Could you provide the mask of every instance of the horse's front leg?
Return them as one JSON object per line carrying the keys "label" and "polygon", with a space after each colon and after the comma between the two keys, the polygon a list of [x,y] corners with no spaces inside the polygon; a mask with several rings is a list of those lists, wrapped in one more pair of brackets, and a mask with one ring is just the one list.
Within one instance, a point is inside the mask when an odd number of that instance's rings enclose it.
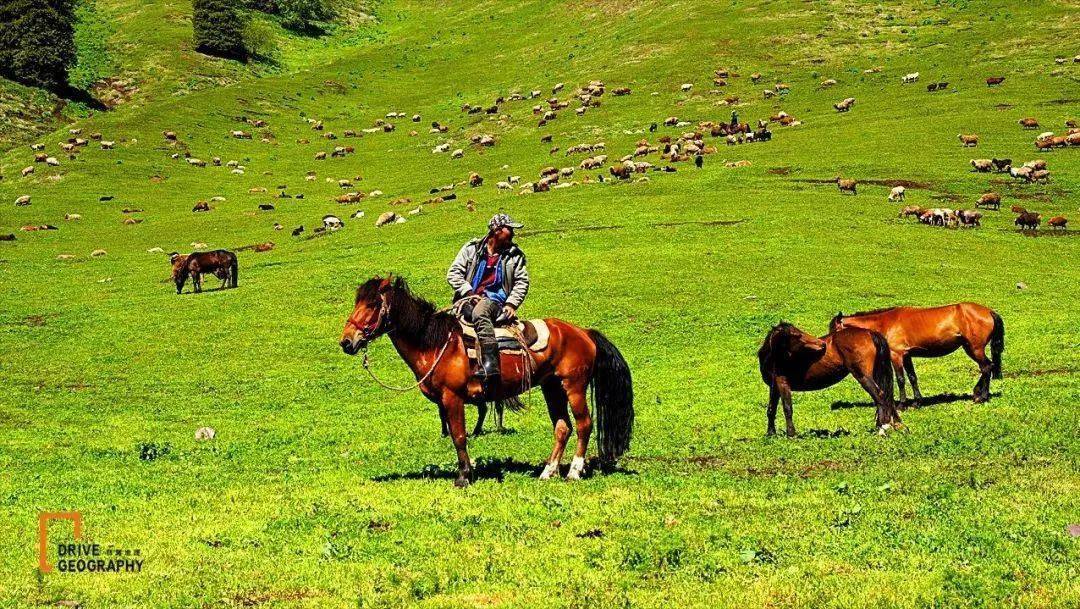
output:
{"label": "horse's front leg", "polygon": [[465,403],[458,395],[447,393],[442,398],[442,406],[445,410],[450,429],[450,435],[458,455],[458,475],[454,483],[459,488],[467,487],[471,481],[471,463],[467,451],[467,444],[465,414]]}
{"label": "horse's front leg", "polygon": [[912,387],[913,395],[913,405],[917,407],[917,406],[921,405],[922,395],[918,386],[918,381],[912,358],[909,353],[903,356],[903,365]]}
{"label": "horse's front leg", "polygon": [[776,436],[776,431],[775,422],[778,404],[780,399],[780,393],[774,383],[769,386],[769,399],[767,411],[767,418],[768,422],[767,427],[767,436]]}
{"label": "horse's front leg", "polygon": [[903,355],[891,350],[890,355],[894,371],[894,376],[897,384],[899,395],[899,402],[902,406],[906,401],[906,389],[903,364],[904,359]]}
{"label": "horse's front leg", "polygon": [[783,405],[786,424],[786,434],[788,438],[797,436],[796,428],[793,423],[793,411],[791,390],[786,381],[781,381],[777,383]]}
{"label": "horse's front leg", "polygon": [[899,424],[900,420],[899,415],[891,401],[882,388],[872,379],[870,374],[858,372],[860,373],[852,373],[854,377],[869,395],[877,406],[876,415],[876,426],[879,432],[883,434],[886,430],[890,429],[893,423]]}
{"label": "horse's front leg", "polygon": [[474,436],[478,436],[483,434],[483,427],[489,408],[486,402],[482,402],[477,405],[478,414],[478,418],[472,434]]}

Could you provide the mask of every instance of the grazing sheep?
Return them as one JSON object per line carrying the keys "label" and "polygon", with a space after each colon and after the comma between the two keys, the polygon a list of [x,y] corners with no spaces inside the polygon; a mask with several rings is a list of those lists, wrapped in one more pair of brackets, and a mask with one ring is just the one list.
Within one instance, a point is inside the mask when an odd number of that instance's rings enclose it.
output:
{"label": "grazing sheep", "polygon": [[59,166],[60,162],[54,157],[51,156],[46,158],[45,163],[50,166]]}
{"label": "grazing sheep", "polygon": [[905,200],[905,186],[895,186],[891,191],[887,198],[891,202],[897,202]]}
{"label": "grazing sheep", "polygon": [[612,90],[612,94],[616,96],[622,96],[631,94],[631,89],[628,87],[620,87]]}
{"label": "grazing sheep", "polygon": [[323,217],[323,227],[328,230],[336,230],[343,228],[344,224],[342,220],[338,217],[332,214],[328,214]]}
{"label": "grazing sheep", "polygon": [[451,158],[454,159],[458,159],[463,158],[464,154],[464,150],[462,149],[455,149],[451,154]]}
{"label": "grazing sheep", "polygon": [[171,131],[163,131],[163,136],[165,140],[173,141],[177,141],[177,136],[175,132]]}
{"label": "grazing sheep", "polygon": [[820,84],[821,88],[827,88],[833,86],[837,84],[837,80],[833,79],[829,78],[831,79],[822,80]]}
{"label": "grazing sheep", "polygon": [[1041,214],[1034,212],[1024,211],[1015,219],[1014,224],[1022,229],[1037,230],[1041,222]]}
{"label": "grazing sheep", "polygon": [[983,207],[996,210],[1000,208],[1001,200],[1001,194],[994,192],[989,192],[981,195],[975,204],[976,208]]}
{"label": "grazing sheep", "polygon": [[692,88],[693,87],[692,83],[685,83],[681,85],[681,91],[685,92],[689,92]]}
{"label": "grazing sheep", "polygon": [[15,206],[29,206],[31,203],[31,195],[23,195],[18,197],[15,201]]}
{"label": "grazing sheep", "polygon": [[902,77],[902,84],[914,83],[918,81],[920,75],[918,71],[914,73],[910,73]]}
{"label": "grazing sheep", "polygon": [[982,213],[974,210],[961,210],[957,212],[960,225],[964,226],[973,227],[981,226],[981,221]]}
{"label": "grazing sheep", "polygon": [[192,209],[192,212],[210,212],[210,207],[208,202],[204,201],[198,201]]}
{"label": "grazing sheep", "polygon": [[115,145],[115,141],[107,141],[103,140],[99,142],[101,150],[110,150],[114,149]]}
{"label": "grazing sheep", "polygon": [[998,172],[1006,172],[1012,164],[1012,159],[1008,158],[1002,159],[994,158],[990,160],[994,166],[994,169]]}
{"label": "grazing sheep", "polygon": [[958,134],[958,138],[961,142],[964,147],[974,147],[978,145],[979,140],[979,136],[975,134]]}
{"label": "grazing sheep", "polygon": [[1011,206],[1011,213],[1021,214],[1026,212],[1027,210],[1023,207],[1018,205],[1015,205]]}
{"label": "grazing sheep", "polygon": [[231,136],[236,139],[252,139],[251,133],[240,130],[231,130]]}
{"label": "grazing sheep", "polygon": [[264,211],[271,211],[275,209],[274,205],[270,204],[259,204],[257,209]]}
{"label": "grazing sheep", "polygon": [[1032,129],[1040,127],[1036,118],[1030,117],[1026,117],[1018,120],[1018,124],[1022,126],[1022,128],[1027,129]]}
{"label": "grazing sheep", "polygon": [[906,206],[901,209],[897,217],[905,217],[910,216],[914,217],[918,219],[921,215],[928,211],[918,206]]}
{"label": "grazing sheep", "polygon": [[317,160],[325,160],[327,157],[327,152],[325,151],[319,151],[314,155],[314,159]]}
{"label": "grazing sheep", "polygon": [[188,158],[187,160],[188,164],[193,166],[200,167],[207,167],[207,162],[203,160],[196,158]]}
{"label": "grazing sheep", "polygon": [[499,181],[496,185],[497,189],[502,190],[508,190],[512,188],[512,186],[509,182],[503,181]]}
{"label": "grazing sheep", "polygon": [[291,231],[292,236],[298,236],[305,231],[303,224],[301,225]]}
{"label": "grazing sheep", "polygon": [[1065,136],[1065,143],[1070,146],[1080,146],[1080,131],[1075,133],[1070,133]]}
{"label": "grazing sheep", "polygon": [[848,97],[832,106],[839,112],[848,112],[855,103],[855,98]]}
{"label": "grazing sheep", "polygon": [[1067,224],[1068,220],[1063,216],[1055,216],[1048,221],[1048,225],[1052,228],[1062,230],[1067,230]]}
{"label": "grazing sheep", "polygon": [[1054,138],[1050,137],[1051,138],[1039,139],[1035,140],[1035,146],[1037,150],[1041,150],[1050,151],[1055,147]]}
{"label": "grazing sheep", "polygon": [[32,166],[27,166],[21,170],[21,174],[24,178],[25,177],[34,173],[36,169]]}
{"label": "grazing sheep", "polygon": [[432,149],[432,153],[435,154],[448,152],[450,149],[450,143],[445,143],[436,146]]}
{"label": "grazing sheep", "polygon": [[75,213],[68,213],[64,215],[64,219],[68,221],[77,221],[82,219],[82,215]]}
{"label": "grazing sheep", "polygon": [[469,176],[468,180],[470,187],[480,187],[483,183],[483,177],[478,174],[479,173],[472,172]]}
{"label": "grazing sheep", "polygon": [[1036,141],[1045,140],[1050,139],[1054,137],[1054,131],[1046,131],[1048,132],[1043,132],[1036,136]]}
{"label": "grazing sheep", "polygon": [[971,159],[970,163],[974,171],[979,172],[990,172],[995,168],[992,159]]}
{"label": "grazing sheep", "polygon": [[1017,168],[1009,167],[1009,175],[1016,179],[1021,179],[1028,182],[1032,180],[1033,169],[1029,167],[1023,167]]}
{"label": "grazing sheep", "polygon": [[853,179],[844,179],[838,176],[835,179],[838,189],[841,194],[849,192],[853,195],[857,194],[856,188],[857,186],[857,181]]}
{"label": "grazing sheep", "polygon": [[1040,182],[1045,183],[1050,180],[1050,171],[1043,169],[1041,170],[1033,170],[1031,177],[1031,182]]}

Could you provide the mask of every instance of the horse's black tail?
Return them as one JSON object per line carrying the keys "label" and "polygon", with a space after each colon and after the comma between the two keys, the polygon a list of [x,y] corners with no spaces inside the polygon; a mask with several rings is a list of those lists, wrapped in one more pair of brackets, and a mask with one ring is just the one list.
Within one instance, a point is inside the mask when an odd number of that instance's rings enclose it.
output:
{"label": "horse's black tail", "polygon": [[992,378],[997,379],[1002,379],[1001,362],[1002,356],[1005,346],[1005,330],[1002,318],[995,312],[991,312],[994,322],[994,326],[990,338],[990,345],[992,353]]}
{"label": "horse's black tail", "polygon": [[895,404],[894,387],[894,373],[891,356],[891,351],[885,337],[879,333],[871,332],[876,351],[873,372],[873,380],[879,387],[887,398],[890,404]]}
{"label": "horse's black tail", "polygon": [[599,454],[603,463],[610,466],[629,449],[634,419],[632,378],[628,365],[619,350],[603,334],[596,330],[587,330],[596,347],[596,357],[590,382],[595,413],[595,420],[598,437]]}
{"label": "horse's black tail", "polygon": [[230,281],[231,287],[236,288],[238,284],[238,261],[237,256],[233,255],[231,260],[230,269]]}

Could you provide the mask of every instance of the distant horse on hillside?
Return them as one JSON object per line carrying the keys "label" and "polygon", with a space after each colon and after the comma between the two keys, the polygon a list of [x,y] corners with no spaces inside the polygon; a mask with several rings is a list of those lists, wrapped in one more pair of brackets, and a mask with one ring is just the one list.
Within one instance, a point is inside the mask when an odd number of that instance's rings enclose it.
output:
{"label": "distant horse on hillside", "polygon": [[[973,396],[976,404],[990,399],[990,377],[1001,379],[1001,361],[1004,348],[1004,323],[1000,316],[990,308],[975,303],[963,302],[936,307],[895,307],[846,315],[839,312],[830,323],[830,331],[856,327],[880,332],[888,341],[900,391],[900,401],[905,401],[904,376],[905,369],[911,383],[916,406],[922,399],[912,359],[918,357],[932,358],[947,355],[960,348],[979,365],[980,377],[974,389]],[[993,352],[989,357],[986,352],[988,345]]]}
{"label": "distant horse on hillside", "polygon": [[787,322],[781,322],[769,332],[758,352],[759,366],[762,379],[769,388],[768,419],[767,436],[776,435],[775,420],[778,402],[783,401],[787,437],[795,437],[796,430],[793,424],[792,391],[812,391],[826,388],[839,382],[850,373],[868,393],[877,406],[876,425],[880,433],[901,422],[893,400],[893,382],[889,351],[885,338],[878,333],[858,328],[844,329],[818,339]]}
{"label": "distant horse on hillside", "polygon": [[465,404],[509,400],[531,386],[540,385],[554,429],[554,445],[540,478],[546,479],[557,473],[571,431],[568,405],[576,423],[577,446],[566,478],[577,479],[584,473],[585,457],[594,422],[585,398],[591,385],[601,463],[611,465],[629,449],[634,418],[631,372],[618,349],[600,331],[582,328],[557,319],[545,319],[549,332],[546,348],[529,352],[530,366],[514,365],[513,357],[504,353],[500,385],[488,394],[474,373],[458,320],[449,312],[437,311],[434,305],[412,293],[402,278],[376,276],[358,286],[354,310],[347,320],[339,343],[345,354],[354,355],[385,333],[417,379],[417,386],[426,398],[437,404],[448,422],[459,462],[455,486],[464,487],[471,482],[472,466],[466,447]]}
{"label": "distant horse on hillside", "polygon": [[227,286],[236,288],[238,280],[238,264],[236,255],[226,250],[216,250],[208,252],[196,252],[186,256],[174,252],[170,259],[173,264],[173,278],[179,295],[190,275],[194,293],[202,292],[201,275],[208,273],[212,274],[222,280],[222,288]]}

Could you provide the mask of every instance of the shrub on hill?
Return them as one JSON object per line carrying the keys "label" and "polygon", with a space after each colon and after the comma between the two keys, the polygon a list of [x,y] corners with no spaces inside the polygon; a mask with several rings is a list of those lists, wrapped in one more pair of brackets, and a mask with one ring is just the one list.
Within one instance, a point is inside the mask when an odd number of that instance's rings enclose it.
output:
{"label": "shrub on hill", "polygon": [[22,83],[58,91],[67,88],[67,72],[76,60],[76,49],[74,39],[74,0],[6,0],[0,3],[0,75]]}
{"label": "shrub on hill", "polygon": [[194,0],[193,9],[193,25],[196,50],[210,55],[241,60],[247,60],[248,52],[244,42],[247,16],[241,0]]}

